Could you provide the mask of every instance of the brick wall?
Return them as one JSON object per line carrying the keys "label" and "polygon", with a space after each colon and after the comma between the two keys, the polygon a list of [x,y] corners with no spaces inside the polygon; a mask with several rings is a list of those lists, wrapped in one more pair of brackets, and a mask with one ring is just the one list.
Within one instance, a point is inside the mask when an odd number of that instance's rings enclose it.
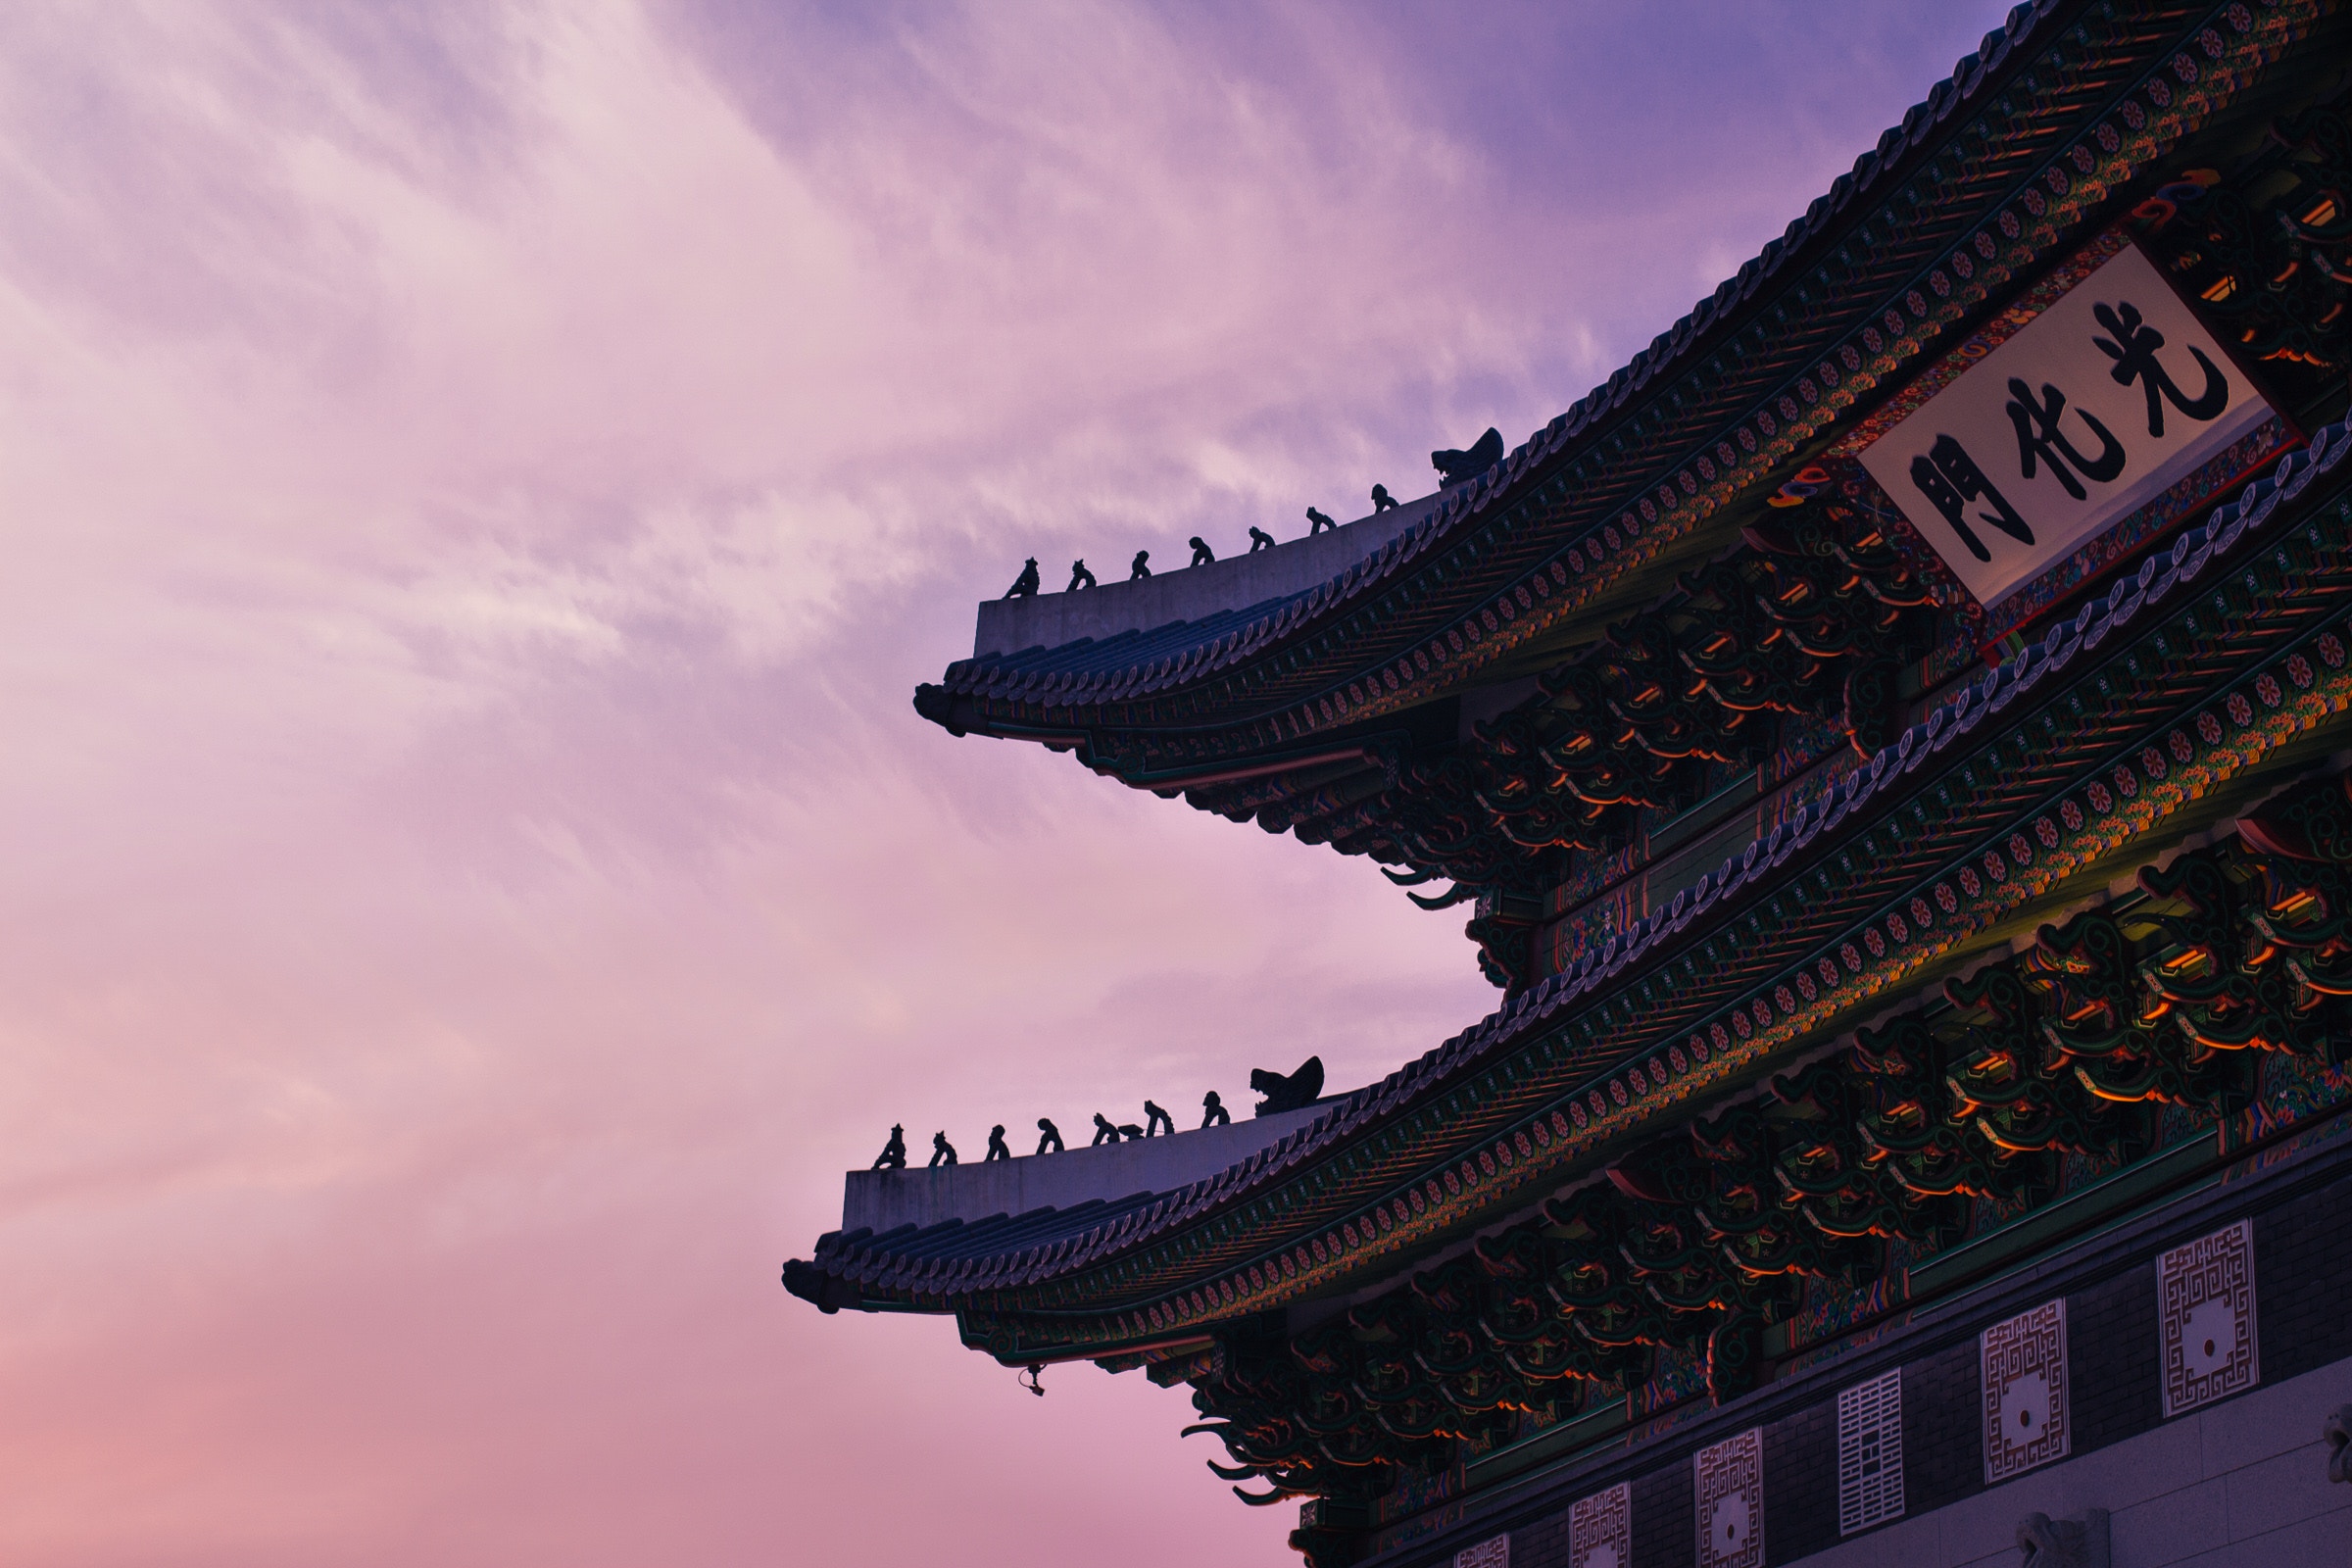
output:
{"label": "brick wall", "polygon": [[[1904,1517],[1840,1540],[1837,1496],[1837,1392],[1886,1366],[1884,1357],[1855,1357],[1848,1378],[1831,1372],[1814,1384],[1819,1397],[1762,1420],[1766,1542],[1770,1563],[1960,1561],[1940,1536],[1932,1551],[1920,1544],[1927,1514],[1992,1515],[1989,1551],[2014,1528],[2015,1497],[2051,1490],[2060,1472],[2127,1478],[2109,1487],[2119,1497],[2148,1492],[2117,1526],[2150,1533],[2134,1560],[2168,1561],[2175,1530],[2181,1544],[2213,1534],[2205,1497],[2217,1487],[2307,1489],[2296,1455],[2317,1444],[2316,1401],[2352,1394],[2352,1159],[2338,1154],[2336,1174],[2262,1208],[2260,1192],[2220,1189],[2178,1203],[2178,1222],[2149,1221],[2130,1252],[2056,1294],[2067,1299],[2071,1458],[1985,1494],[1977,1331],[2033,1302],[2031,1283],[1981,1292],[1981,1310],[1945,1320],[1902,1365]],[[2254,1391],[2165,1422],[2162,1415],[2160,1329],[2154,1259],[2161,1250],[2231,1222],[2253,1210],[2261,1381]],[[1513,1568],[1570,1568],[1568,1510],[1578,1496],[1631,1479],[1634,1568],[1692,1568],[1696,1552],[1691,1450],[1732,1434],[1700,1423],[1679,1431],[1648,1453],[1586,1464],[1561,1477],[1543,1510],[1521,1522],[1488,1514],[1485,1535],[1511,1523]],[[2219,1511],[2281,1552],[2291,1533],[2337,1506],[2352,1510],[2352,1487],[2288,1503],[2253,1494]],[[2294,1412],[2278,1430],[2255,1406],[2278,1402]],[[2158,1505],[2188,1511],[2178,1525],[2164,1523]],[[1409,1549],[1394,1555],[1399,1565],[1424,1560]]]}
{"label": "brick wall", "polygon": [[1632,1485],[1633,1568],[1694,1568],[1696,1551],[1695,1488],[1690,1453],[1685,1450],[1667,1465],[1635,1478]]}
{"label": "brick wall", "polygon": [[2347,1181],[2257,1217],[2254,1229],[2257,1313],[2261,1332],[2259,1357],[2265,1382],[2282,1380],[2352,1354],[2352,1313],[2346,1309],[2352,1291],[2352,1183]]}

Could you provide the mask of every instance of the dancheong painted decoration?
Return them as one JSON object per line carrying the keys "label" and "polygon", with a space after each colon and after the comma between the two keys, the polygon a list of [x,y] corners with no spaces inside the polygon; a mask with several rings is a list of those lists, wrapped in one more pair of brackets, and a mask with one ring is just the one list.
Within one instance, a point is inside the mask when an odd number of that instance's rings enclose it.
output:
{"label": "dancheong painted decoration", "polygon": [[[2289,1398],[2294,1378],[2352,1358],[2352,1337],[2293,1293],[2352,1283],[2352,213],[2351,20],[2317,0],[2179,5],[2023,5],[1777,239],[1620,371],[1516,445],[1452,452],[1435,492],[1291,542],[1154,577],[984,603],[973,654],[914,694],[917,713],[956,734],[1033,741],[1119,783],[1378,862],[1425,907],[1457,906],[1499,1006],[1374,1085],[1264,1074],[1265,1111],[1114,1152],[1153,1184],[1139,1193],[1094,1149],[849,1178],[843,1226],[784,1268],[787,1289],[820,1308],[953,1314],[964,1344],[1017,1369],[1080,1360],[1185,1386],[1245,1502],[1301,1504],[1294,1544],[1315,1564],[1796,1559],[1940,1509],[1993,1508],[2000,1485],[2225,1399]],[[2068,1551],[2110,1528],[2103,1511],[2015,1528]]]}

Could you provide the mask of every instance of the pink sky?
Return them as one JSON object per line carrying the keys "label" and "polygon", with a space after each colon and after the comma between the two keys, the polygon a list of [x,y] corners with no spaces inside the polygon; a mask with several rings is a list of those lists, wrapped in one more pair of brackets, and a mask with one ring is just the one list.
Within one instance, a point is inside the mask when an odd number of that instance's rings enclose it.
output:
{"label": "pink sky", "polygon": [[1754,252],[2000,18],[1997,7],[1456,7],[418,3],[397,7],[12,7],[0,20],[0,1563],[35,1565],[778,1564],[1285,1563],[1294,1508],[1244,1509],[1204,1468],[1184,1395],[1082,1366],[1049,1371],[1041,1401],[934,1319],[823,1317],[780,1289],[894,1119],[979,1152],[989,1124],[1243,1095],[1248,1069],[1322,1054],[1339,1088],[1388,1072],[1491,1006],[1455,911],[1419,913],[1371,867],[1120,789],[1038,749],[948,737],[912,714],[911,688],[968,650],[973,607],[1036,553],[1054,587],[1067,562],[1298,533],[1305,505],[1352,517],[1372,481],[1419,494],[1429,448],[1546,421]]}

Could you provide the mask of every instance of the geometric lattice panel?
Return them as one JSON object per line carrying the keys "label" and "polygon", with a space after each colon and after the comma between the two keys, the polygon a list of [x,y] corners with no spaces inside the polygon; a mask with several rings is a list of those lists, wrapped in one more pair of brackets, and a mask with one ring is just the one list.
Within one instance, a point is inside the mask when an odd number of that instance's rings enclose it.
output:
{"label": "geometric lattice panel", "polygon": [[1505,1534],[1458,1551],[1453,1558],[1453,1568],[1509,1568],[1509,1536]]}
{"label": "geometric lattice panel", "polygon": [[1981,1348],[1985,1481],[1991,1485],[2066,1456],[2071,1450],[2070,1403],[2067,1381],[2065,1301],[2060,1298],[1983,1332]]}
{"label": "geometric lattice panel", "polygon": [[1580,1500],[1572,1506],[1570,1517],[1570,1568],[1629,1568],[1632,1563],[1630,1483],[1623,1483]]}
{"label": "geometric lattice panel", "polygon": [[1901,1516],[1905,1512],[1900,1368],[1840,1392],[1838,1414],[1838,1460],[1839,1534],[1846,1535]]}
{"label": "geometric lattice panel", "polygon": [[2161,1326],[2164,1413],[2168,1418],[2252,1387],[2260,1381],[2250,1220],[2244,1221],[2162,1254],[2157,1264]]}
{"label": "geometric lattice panel", "polygon": [[1761,1428],[1754,1428],[1694,1454],[1698,1568],[1764,1568],[1764,1500],[1761,1474]]}

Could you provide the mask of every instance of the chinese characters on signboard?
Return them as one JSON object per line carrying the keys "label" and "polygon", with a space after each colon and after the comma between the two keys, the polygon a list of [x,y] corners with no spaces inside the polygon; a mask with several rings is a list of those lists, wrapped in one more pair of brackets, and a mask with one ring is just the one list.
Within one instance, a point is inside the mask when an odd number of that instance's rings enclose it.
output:
{"label": "chinese characters on signboard", "polygon": [[2140,252],[2127,247],[1863,451],[1860,462],[1980,603],[1992,607],[2271,416],[2271,409]]}

